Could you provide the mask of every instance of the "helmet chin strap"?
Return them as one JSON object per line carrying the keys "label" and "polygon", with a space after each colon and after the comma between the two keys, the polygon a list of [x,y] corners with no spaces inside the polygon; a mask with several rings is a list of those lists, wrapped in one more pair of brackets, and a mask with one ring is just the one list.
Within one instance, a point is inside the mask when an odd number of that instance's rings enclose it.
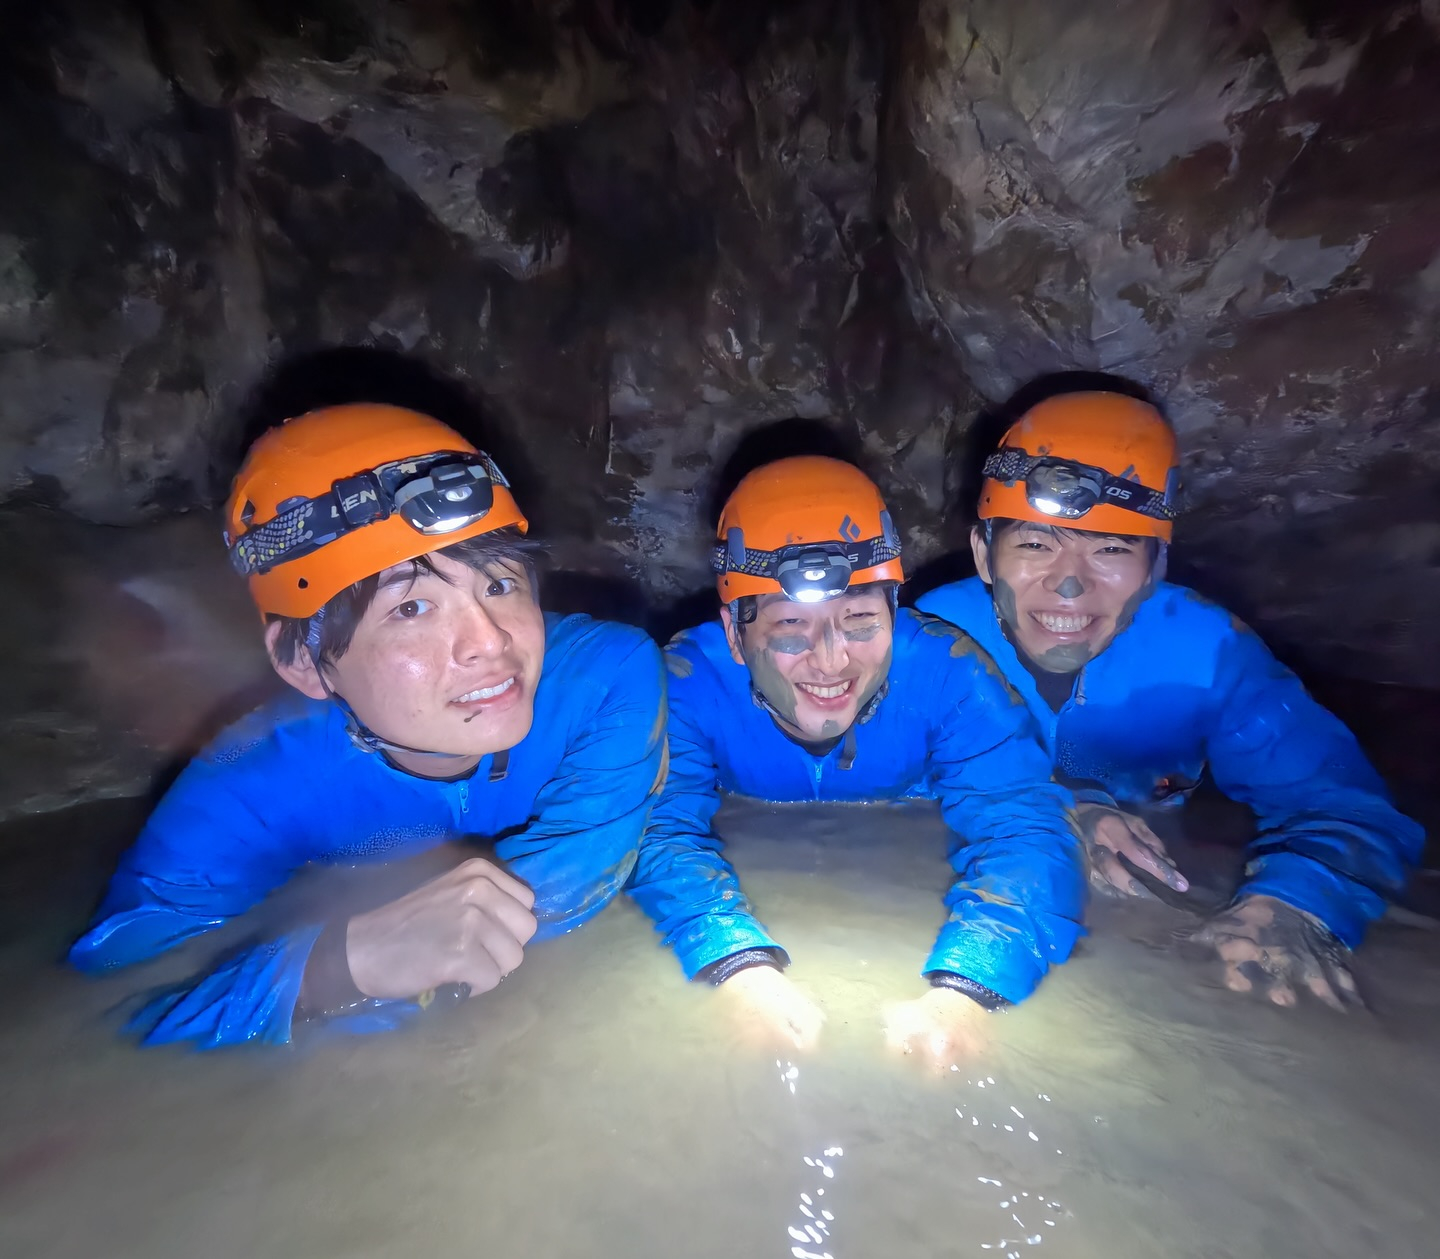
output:
{"label": "helmet chin strap", "polygon": [[[887,678],[857,714],[855,719],[845,731],[842,740],[843,744],[838,766],[842,770],[848,770],[852,767],[856,754],[856,727],[870,720],[889,690]],[[782,727],[794,724],[782,716],[777,709],[752,681],[750,690],[753,702]]]}
{"label": "helmet chin strap", "polygon": [[[412,747],[385,739],[368,728],[358,717],[346,699],[331,687],[321,666],[320,639],[324,616],[323,608],[311,618],[307,628],[305,645],[327,697],[337,705],[345,718],[347,734],[354,746],[367,753],[399,752],[408,755],[453,759],[456,754]],[[506,777],[508,770],[509,749],[504,749],[493,754],[489,781],[498,781]]]}

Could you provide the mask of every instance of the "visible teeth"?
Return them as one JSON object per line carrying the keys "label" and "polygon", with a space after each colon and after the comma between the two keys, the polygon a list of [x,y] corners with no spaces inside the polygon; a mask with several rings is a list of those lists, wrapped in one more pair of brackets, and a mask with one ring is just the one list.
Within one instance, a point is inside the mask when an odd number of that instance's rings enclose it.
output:
{"label": "visible teeth", "polygon": [[1036,613],[1036,618],[1044,628],[1053,633],[1074,633],[1082,631],[1096,618],[1092,616],[1072,615],[1064,615],[1045,613]]}
{"label": "visible teeth", "polygon": [[462,704],[487,699],[500,695],[512,687],[517,679],[513,676],[503,682],[492,687],[477,689],[460,697],[454,702]]}
{"label": "visible teeth", "polygon": [[837,698],[847,693],[853,684],[850,680],[840,684],[831,686],[823,686],[801,683],[797,684],[802,690],[819,698]]}

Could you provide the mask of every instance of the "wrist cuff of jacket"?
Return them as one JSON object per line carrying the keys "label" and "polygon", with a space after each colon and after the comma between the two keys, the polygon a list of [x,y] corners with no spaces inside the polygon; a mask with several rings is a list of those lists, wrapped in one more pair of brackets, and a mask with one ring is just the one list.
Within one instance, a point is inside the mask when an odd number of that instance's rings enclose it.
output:
{"label": "wrist cuff of jacket", "polygon": [[994,1012],[1008,1008],[1013,1004],[999,994],[977,982],[955,973],[946,971],[931,971],[924,976],[932,987],[945,987],[961,993],[974,1001],[988,1011]]}
{"label": "wrist cuff of jacket", "polygon": [[695,980],[718,986],[742,970],[763,966],[782,971],[789,965],[790,960],[784,950],[777,947],[762,947],[745,949],[713,962],[696,973]]}
{"label": "wrist cuff of jacket", "polygon": [[343,1011],[370,1000],[355,984],[349,967],[347,949],[348,919],[340,919],[326,925],[317,939],[308,958],[302,982],[301,1013],[311,1017],[319,1017]]}

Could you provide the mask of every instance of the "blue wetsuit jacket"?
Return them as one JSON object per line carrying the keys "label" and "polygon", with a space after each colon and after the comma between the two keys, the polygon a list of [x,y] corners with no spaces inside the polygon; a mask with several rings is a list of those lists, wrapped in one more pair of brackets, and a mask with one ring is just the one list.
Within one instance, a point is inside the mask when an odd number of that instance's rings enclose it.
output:
{"label": "blue wetsuit jacket", "polygon": [[1318,704],[1244,623],[1186,588],[1162,582],[1108,648],[1080,671],[1074,693],[1057,714],[1045,703],[998,620],[988,587],[977,577],[939,588],[919,600],[919,607],[959,626],[980,641],[1026,700],[1044,730],[1060,780],[1071,784],[1080,800],[1110,800],[1126,805],[1182,804],[1208,767],[1222,792],[1254,809],[1260,833],[1251,846],[1240,895],[1270,895],[1318,917],[1346,946],[1357,946],[1367,926],[1401,890],[1423,847],[1423,830],[1394,808],[1382,783],[1346,726]]}
{"label": "blue wetsuit jacket", "polygon": [[[509,752],[505,775],[490,782],[491,756],[463,781],[436,781],[407,774],[353,744],[338,705],[289,694],[233,725],[183,771],[121,862],[91,928],[72,948],[69,959],[83,971],[100,972],[142,961],[245,912],[307,864],[347,866],[398,860],[463,836],[485,837],[509,870],[535,890],[536,942],[570,930],[598,913],[624,884],[664,771],[665,676],[656,644],[639,630],[582,616],[546,616],[546,650],[529,734]],[[134,1022],[148,1043],[192,1041],[206,1047],[249,1041],[287,1042],[307,960],[324,923],[314,923],[236,952],[189,985],[152,1002]],[[416,1008],[411,1002],[382,1002],[384,1017],[368,1019],[369,1026],[388,1026]]]}
{"label": "blue wetsuit jacket", "polygon": [[774,801],[875,801],[916,794],[935,794],[952,831],[949,858],[958,877],[945,899],[949,914],[923,970],[959,975],[1013,1003],[1028,997],[1050,967],[1066,960],[1081,930],[1085,882],[1068,791],[1056,785],[1029,712],[974,641],[944,622],[904,609],[897,614],[888,687],[869,719],[856,726],[854,763],[843,768],[844,742],[820,758],[785,736],[753,697],[748,669],[733,660],[720,622],[682,633],[665,650],[669,682],[669,776],[645,834],[628,891],[652,919],[690,978],[715,962],[750,949],[778,947],[754,916],[711,824],[723,791]]}

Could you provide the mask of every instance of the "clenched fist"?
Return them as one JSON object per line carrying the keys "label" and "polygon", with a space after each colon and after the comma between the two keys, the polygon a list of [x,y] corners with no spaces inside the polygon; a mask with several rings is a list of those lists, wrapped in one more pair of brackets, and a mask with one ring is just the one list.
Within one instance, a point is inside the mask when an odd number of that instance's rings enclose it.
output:
{"label": "clenched fist", "polygon": [[400,898],[349,920],[346,938],[346,954],[354,985],[368,997],[408,999],[444,984],[466,984],[473,995],[491,990],[523,961],[523,948],[536,932],[533,891],[495,864],[483,858],[473,858]]}

